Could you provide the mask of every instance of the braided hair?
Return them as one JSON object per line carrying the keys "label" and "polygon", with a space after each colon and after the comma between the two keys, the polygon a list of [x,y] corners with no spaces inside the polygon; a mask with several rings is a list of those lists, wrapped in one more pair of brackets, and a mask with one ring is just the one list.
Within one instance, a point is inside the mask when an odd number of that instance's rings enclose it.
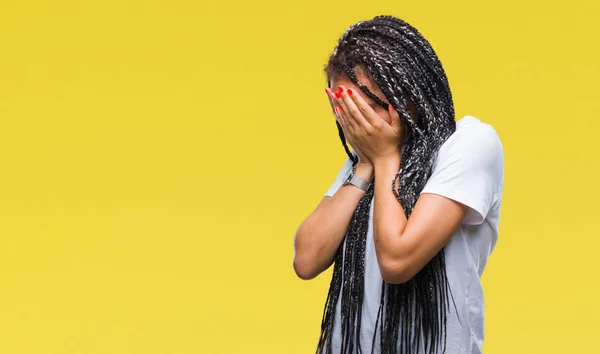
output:
{"label": "braided hair", "polygon": [[[438,58],[428,41],[413,27],[404,21],[393,16],[379,15],[370,20],[357,22],[348,28],[339,40],[324,70],[331,88],[330,79],[344,73],[368,96],[387,110],[389,105],[383,102],[358,80],[353,70],[357,69],[369,75],[398,113],[407,133],[398,172],[391,183],[392,190],[409,218],[420,193],[431,175],[433,162],[440,147],[456,129],[453,100],[446,75]],[[427,353],[436,353],[440,350],[445,351],[447,314],[451,295],[446,272],[443,248],[410,280],[401,284],[382,283],[381,299],[371,346],[371,352],[375,347],[377,331],[380,331],[380,348],[382,353],[415,353],[424,348]],[[374,193],[373,183],[358,204],[349,224],[345,237],[344,247],[340,246],[335,257],[334,267],[323,315],[317,354],[332,354],[332,336],[337,302],[341,300],[341,353],[362,353],[360,334],[364,288],[365,252],[370,206]],[[342,145],[355,166],[359,159],[349,151],[340,123],[336,122]],[[410,104],[416,111],[419,119],[411,119]]]}

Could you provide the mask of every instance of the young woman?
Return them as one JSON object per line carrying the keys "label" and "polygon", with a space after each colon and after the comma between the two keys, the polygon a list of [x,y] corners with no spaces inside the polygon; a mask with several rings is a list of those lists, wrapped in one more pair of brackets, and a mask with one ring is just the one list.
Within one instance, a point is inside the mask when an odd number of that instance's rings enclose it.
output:
{"label": "young woman", "polygon": [[497,239],[504,173],[502,144],[494,128],[472,116],[466,116],[456,122],[451,92],[445,72],[432,47],[415,28],[393,16],[377,16],[370,20],[358,22],[347,29],[340,39],[325,69],[329,87],[326,91],[335,114],[340,138],[348,156],[336,179],[312,214],[300,225],[294,239],[294,269],[301,279],[312,279],[334,263],[333,274],[324,310],[317,353],[481,353],[484,334],[484,299],[480,278]]}

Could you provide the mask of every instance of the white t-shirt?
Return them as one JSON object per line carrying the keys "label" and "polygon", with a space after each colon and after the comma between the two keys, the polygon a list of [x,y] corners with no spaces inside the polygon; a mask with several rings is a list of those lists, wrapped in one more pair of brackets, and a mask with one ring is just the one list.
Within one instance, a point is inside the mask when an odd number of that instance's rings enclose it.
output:
{"label": "white t-shirt", "polygon": [[[447,323],[446,354],[481,353],[484,336],[484,296],[480,279],[488,258],[497,241],[504,175],[504,156],[502,144],[494,128],[472,116],[466,116],[457,122],[456,131],[441,147],[434,163],[432,174],[421,193],[434,193],[454,200],[466,205],[470,208],[460,227],[456,231],[445,248],[445,257],[448,280],[456,306],[457,314],[451,303]],[[370,213],[365,256],[365,292],[363,300],[361,334],[361,350],[366,354],[370,352],[380,300],[382,279],[376,256],[373,238],[373,200]],[[347,158],[335,181],[325,195],[331,196],[341,187],[345,175],[352,168],[352,161]],[[339,352],[340,340],[340,299],[337,305],[332,343],[335,352]],[[379,353],[380,330],[377,333],[375,353]]]}

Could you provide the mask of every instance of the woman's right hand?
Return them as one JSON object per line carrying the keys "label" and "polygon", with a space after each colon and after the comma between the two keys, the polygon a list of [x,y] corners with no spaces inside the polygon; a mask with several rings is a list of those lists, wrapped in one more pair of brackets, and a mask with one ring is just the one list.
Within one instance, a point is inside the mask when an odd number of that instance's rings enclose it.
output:
{"label": "woman's right hand", "polygon": [[340,117],[338,112],[342,113],[340,107],[338,106],[336,111],[336,106],[334,98],[333,93],[330,88],[325,88],[326,92],[328,96],[331,107],[336,119],[342,128],[346,140],[358,157],[359,161],[356,167],[359,168],[359,166],[365,166],[372,169],[374,168],[372,163],[357,146],[351,139],[350,135],[346,133],[346,127],[344,121]]}

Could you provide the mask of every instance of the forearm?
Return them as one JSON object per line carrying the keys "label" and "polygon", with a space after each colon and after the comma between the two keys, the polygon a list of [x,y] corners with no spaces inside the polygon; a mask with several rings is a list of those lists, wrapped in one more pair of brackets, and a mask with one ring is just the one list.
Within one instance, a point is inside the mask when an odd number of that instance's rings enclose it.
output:
{"label": "forearm", "polygon": [[407,219],[403,208],[394,195],[392,188],[392,181],[399,170],[400,162],[400,156],[379,161],[375,164],[374,209],[373,224],[374,240],[378,261],[383,274],[384,270],[397,267],[395,264],[389,264],[398,260],[398,249],[400,249],[401,237],[407,223]]}
{"label": "forearm", "polygon": [[[294,242],[295,255],[294,260],[294,268],[299,277],[306,279],[314,278],[329,267],[333,262],[336,252],[342,241],[357,205],[366,192],[353,185],[340,186],[334,195],[316,208],[314,212],[301,224],[297,231]],[[372,180],[374,171],[372,167],[360,165],[356,169],[356,174],[367,181]]]}

